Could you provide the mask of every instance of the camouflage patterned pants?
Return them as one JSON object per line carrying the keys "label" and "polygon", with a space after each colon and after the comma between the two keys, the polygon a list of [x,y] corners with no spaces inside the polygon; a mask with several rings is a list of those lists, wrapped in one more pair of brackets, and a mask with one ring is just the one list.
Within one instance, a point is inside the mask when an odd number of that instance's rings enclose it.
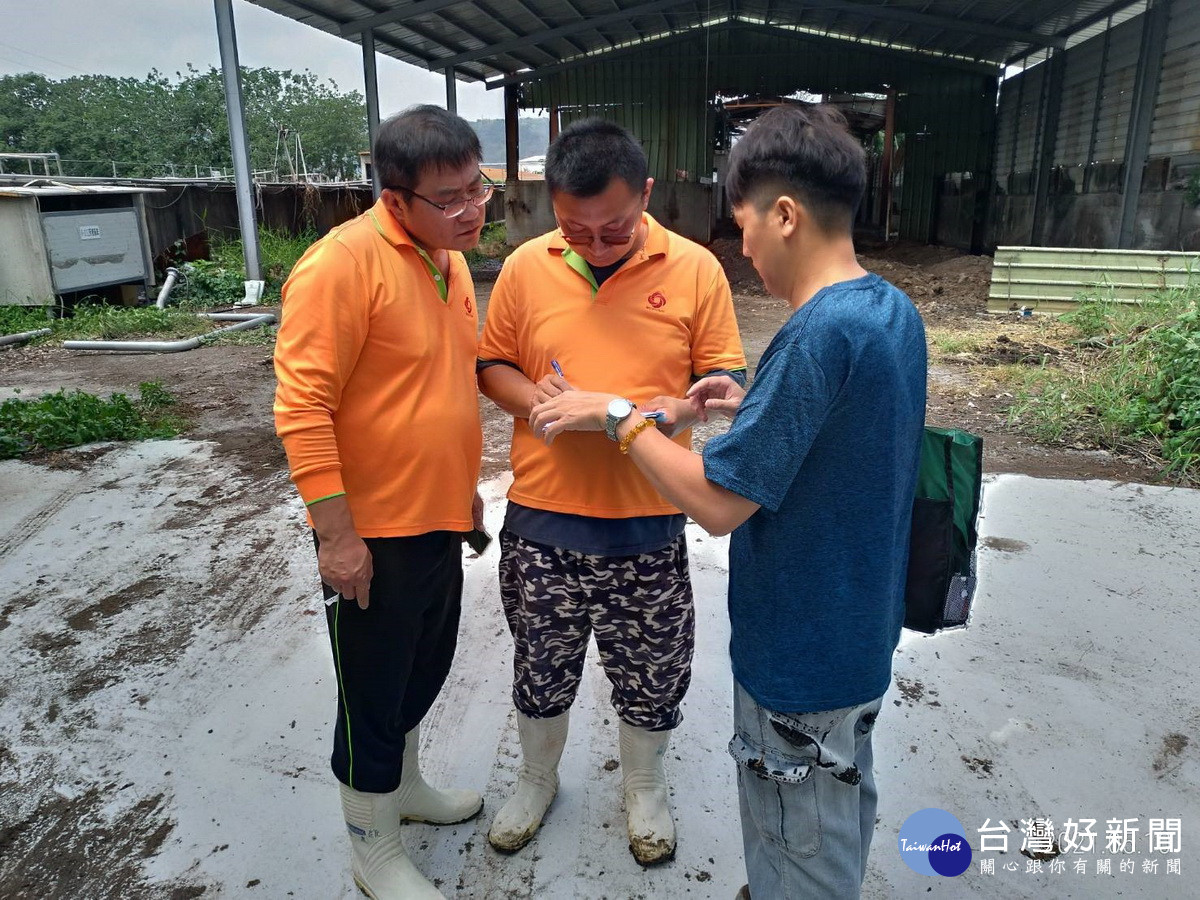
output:
{"label": "camouflage patterned pants", "polygon": [[502,604],[515,645],[513,699],[518,710],[533,718],[547,718],[561,714],[571,707],[579,686],[590,632],[594,631],[601,660],[612,686],[612,704],[622,721],[651,731],[675,728],[682,719],[679,707],[689,685],[694,644],[694,613],[685,539],[682,534],[663,550],[631,556],[597,556],[529,542],[505,530],[500,533],[501,556],[499,574]]}

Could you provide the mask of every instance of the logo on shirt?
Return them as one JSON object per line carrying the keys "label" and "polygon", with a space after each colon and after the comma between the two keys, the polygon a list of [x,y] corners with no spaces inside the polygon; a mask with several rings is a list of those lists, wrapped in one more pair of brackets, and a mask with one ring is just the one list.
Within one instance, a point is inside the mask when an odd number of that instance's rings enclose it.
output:
{"label": "logo on shirt", "polygon": [[664,294],[658,290],[649,295],[647,300],[649,307],[656,309],[660,309],[666,305],[667,300]]}
{"label": "logo on shirt", "polygon": [[473,310],[473,306],[470,297],[464,297],[464,307],[465,311],[468,315],[472,314]]}

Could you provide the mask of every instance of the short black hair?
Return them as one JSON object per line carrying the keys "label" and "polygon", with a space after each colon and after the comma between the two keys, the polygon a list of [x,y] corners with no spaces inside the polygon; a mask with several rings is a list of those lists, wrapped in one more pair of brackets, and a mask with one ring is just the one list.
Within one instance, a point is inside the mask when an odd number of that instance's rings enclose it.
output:
{"label": "short black hair", "polygon": [[415,105],[380,123],[372,151],[372,163],[378,173],[381,186],[388,189],[411,190],[428,168],[457,168],[482,161],[482,148],[478,137],[467,121],[435,105]]}
{"label": "short black hair", "polygon": [[865,153],[860,143],[850,134],[845,117],[835,108],[827,105],[789,104],[774,108],[754,121],[731,151],[725,191],[730,204],[736,207],[748,202],[758,205],[769,203],[784,193],[792,196],[807,207],[824,230],[849,229],[866,184]]}
{"label": "short black hair", "polygon": [[562,192],[577,197],[588,198],[602,193],[614,177],[619,178],[638,194],[643,191],[648,175],[648,164],[643,148],[631,132],[616,124],[593,116],[572,123],[561,131],[547,151],[544,175],[551,194]]}

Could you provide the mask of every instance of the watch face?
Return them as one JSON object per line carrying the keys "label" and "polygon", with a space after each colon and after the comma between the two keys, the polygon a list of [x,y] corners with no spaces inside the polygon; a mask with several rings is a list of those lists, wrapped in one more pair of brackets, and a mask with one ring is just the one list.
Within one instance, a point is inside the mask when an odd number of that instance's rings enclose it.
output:
{"label": "watch face", "polygon": [[607,409],[608,415],[621,420],[632,412],[632,404],[626,399],[619,398],[611,401]]}

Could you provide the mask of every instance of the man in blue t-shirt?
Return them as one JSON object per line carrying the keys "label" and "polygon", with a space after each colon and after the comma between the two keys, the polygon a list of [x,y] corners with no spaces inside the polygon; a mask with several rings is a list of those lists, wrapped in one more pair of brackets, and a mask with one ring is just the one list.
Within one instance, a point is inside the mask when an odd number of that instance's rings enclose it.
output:
{"label": "man in blue t-shirt", "polygon": [[[743,246],[771,293],[787,300],[795,311],[766,350],[748,393],[724,376],[700,381],[688,394],[698,410],[734,416],[730,431],[709,441],[700,457],[671,442],[635,414],[620,424],[616,437],[660,492],[712,534],[731,533],[729,595],[735,726],[730,752],[736,760],[749,885],[742,893],[759,898],[858,897],[874,826],[877,797],[872,770],[872,730],[891,676],[891,660],[902,625],[908,540],[925,407],[926,345],[920,317],[905,294],[857,264],[850,228],[865,184],[864,153],[832,108],[784,106],[757,119],[733,149],[726,191],[743,232]],[[551,441],[561,431],[602,428],[608,395],[572,392],[535,407],[530,423]]]}

